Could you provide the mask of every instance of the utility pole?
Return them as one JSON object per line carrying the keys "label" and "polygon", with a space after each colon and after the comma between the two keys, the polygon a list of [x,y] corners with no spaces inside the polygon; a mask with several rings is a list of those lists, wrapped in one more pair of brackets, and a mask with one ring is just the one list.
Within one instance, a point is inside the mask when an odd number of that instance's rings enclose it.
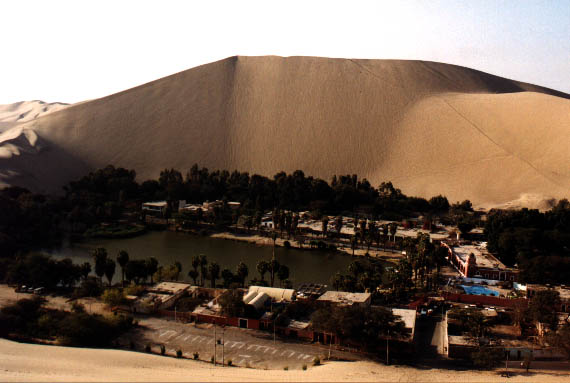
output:
{"label": "utility pole", "polygon": [[390,364],[389,363],[389,330],[388,328],[387,340],[386,338],[387,343],[386,356],[386,365]]}
{"label": "utility pole", "polygon": [[225,360],[224,356],[225,358],[224,350],[225,352],[225,340],[224,342],[225,327],[222,327],[222,367],[224,367]]}
{"label": "utility pole", "polygon": [[333,333],[329,334],[330,341],[329,346],[329,353],[328,357],[329,361],[331,357],[332,343],[332,334]]}

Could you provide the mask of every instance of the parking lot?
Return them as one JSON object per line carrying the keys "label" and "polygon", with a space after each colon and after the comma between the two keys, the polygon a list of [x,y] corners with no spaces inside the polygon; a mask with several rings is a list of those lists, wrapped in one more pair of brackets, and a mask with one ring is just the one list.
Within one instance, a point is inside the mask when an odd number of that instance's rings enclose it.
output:
{"label": "parking lot", "polygon": [[[268,332],[228,327],[223,329],[218,325],[214,331],[214,326],[210,324],[187,324],[163,319],[149,318],[140,320],[141,328],[129,335],[129,339],[136,343],[139,349],[150,343],[153,352],[158,353],[161,345],[165,345],[167,354],[174,355],[177,349],[181,349],[185,357],[192,359],[194,352],[198,352],[200,360],[210,361],[214,353],[214,339],[219,340],[221,344],[216,344],[216,359],[220,364],[223,358],[227,364],[229,359],[236,366],[275,369],[282,369],[286,367],[293,369],[298,369],[305,365],[310,366],[317,355],[322,359],[328,354],[328,348],[321,345],[310,344],[277,338],[276,342],[273,341],[273,335]],[[344,358],[351,359],[356,359],[355,355],[342,353]],[[340,356],[337,350],[333,355]]]}

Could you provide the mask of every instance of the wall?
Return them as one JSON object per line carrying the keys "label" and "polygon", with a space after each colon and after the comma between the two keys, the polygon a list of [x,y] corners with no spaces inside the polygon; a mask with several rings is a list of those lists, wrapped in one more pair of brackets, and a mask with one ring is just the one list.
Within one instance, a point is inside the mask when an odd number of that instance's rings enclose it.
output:
{"label": "wall", "polygon": [[492,306],[509,307],[514,307],[519,305],[528,306],[528,300],[521,298],[515,299],[511,299],[495,297],[479,295],[459,294],[451,293],[447,292],[443,292],[442,295],[446,300],[457,302],[472,304],[479,304]]}

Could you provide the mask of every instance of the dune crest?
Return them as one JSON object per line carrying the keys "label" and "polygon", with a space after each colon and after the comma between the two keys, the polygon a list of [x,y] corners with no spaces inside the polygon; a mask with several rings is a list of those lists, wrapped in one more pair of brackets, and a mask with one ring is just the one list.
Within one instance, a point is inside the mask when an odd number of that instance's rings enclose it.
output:
{"label": "dune crest", "polygon": [[[61,190],[61,182],[82,175],[79,169],[92,169],[111,164],[135,169],[140,180],[157,177],[161,169],[175,167],[184,173],[195,163],[214,169],[237,169],[270,176],[282,170],[290,172],[301,168],[307,174],[328,179],[334,174],[355,173],[376,185],[390,179],[407,194],[429,197],[442,193],[452,201],[469,199],[479,206],[494,206],[517,200],[524,194],[542,195],[542,200],[567,197],[570,186],[570,107],[569,94],[503,78],[467,68],[432,62],[393,60],[360,60],[305,57],[245,57],[239,56],[204,65],[106,97],[74,105],[22,124],[36,132],[48,147],[53,146],[80,165],[68,164],[66,174],[32,173],[33,178],[19,177],[20,185],[47,191]],[[45,150],[27,158],[28,172],[46,163]],[[23,174],[13,158],[0,160],[0,168]],[[8,177],[0,180],[7,184],[17,183]]]}

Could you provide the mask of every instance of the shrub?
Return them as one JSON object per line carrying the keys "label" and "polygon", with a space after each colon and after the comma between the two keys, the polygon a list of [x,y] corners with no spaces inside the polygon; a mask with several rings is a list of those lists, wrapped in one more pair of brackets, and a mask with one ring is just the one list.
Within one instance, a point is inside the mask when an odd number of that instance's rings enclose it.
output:
{"label": "shrub", "polygon": [[289,369],[288,365],[287,367],[286,365],[283,369],[286,371],[290,370]]}
{"label": "shrub", "polygon": [[321,364],[321,360],[320,360],[319,356],[316,356],[313,360],[313,365],[316,366],[320,365]]}
{"label": "shrub", "polygon": [[85,312],[85,306],[80,303],[76,301],[73,301],[71,305],[71,311],[75,313],[81,313]]}
{"label": "shrub", "polygon": [[302,368],[303,370],[307,370],[307,365],[305,364],[303,364]]}
{"label": "shrub", "polygon": [[193,354],[193,358],[194,360],[198,360],[199,358],[199,354],[198,352],[194,352]]}
{"label": "shrub", "polygon": [[161,355],[165,355],[165,353],[166,349],[164,345],[161,345],[160,347],[160,351]]}
{"label": "shrub", "polygon": [[133,350],[135,349],[135,343],[131,340],[129,344],[130,349]]}
{"label": "shrub", "polygon": [[287,240],[285,241],[284,242],[284,246],[286,249],[290,249],[291,247],[291,245],[289,241]]}
{"label": "shrub", "polygon": [[142,294],[145,290],[145,287],[140,285],[136,285],[134,282],[132,283],[124,289],[125,293],[125,295],[131,295],[138,296]]}
{"label": "shrub", "polygon": [[213,355],[212,354],[210,361],[211,359],[211,363],[214,363],[215,359]]}
{"label": "shrub", "polygon": [[233,364],[232,360],[230,358],[227,363],[228,366],[232,366]]}
{"label": "shrub", "polygon": [[120,304],[124,301],[124,297],[123,292],[122,292],[117,289],[106,289],[100,298],[107,304],[111,306],[115,306]]}
{"label": "shrub", "polygon": [[183,353],[181,349],[178,349],[176,352],[176,356],[177,358],[181,358]]}
{"label": "shrub", "polygon": [[151,351],[151,346],[150,344],[146,344],[145,347],[145,352],[150,353]]}

